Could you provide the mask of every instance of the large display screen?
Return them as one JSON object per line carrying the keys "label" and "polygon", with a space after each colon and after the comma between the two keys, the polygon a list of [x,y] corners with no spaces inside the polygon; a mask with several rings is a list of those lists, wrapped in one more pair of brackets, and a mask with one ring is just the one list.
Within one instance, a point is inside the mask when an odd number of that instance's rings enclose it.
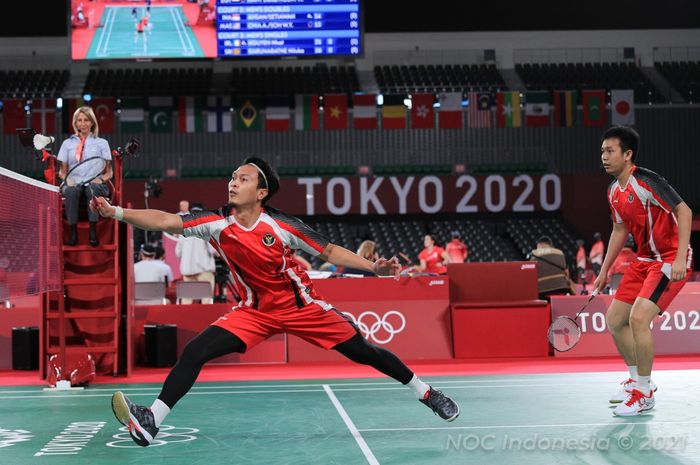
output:
{"label": "large display screen", "polygon": [[282,57],[359,56],[363,53],[362,33],[363,29],[360,0],[174,0],[98,0],[94,1],[72,0],[70,15],[72,56],[74,60],[130,59],[156,59]]}

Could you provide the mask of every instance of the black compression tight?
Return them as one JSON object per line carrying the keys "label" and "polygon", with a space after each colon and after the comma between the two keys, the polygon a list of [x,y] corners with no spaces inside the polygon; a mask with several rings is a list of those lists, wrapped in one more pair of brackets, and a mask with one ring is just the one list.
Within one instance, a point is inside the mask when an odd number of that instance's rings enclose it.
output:
{"label": "black compression tight", "polygon": [[158,398],[171,408],[189,391],[198,376],[203,365],[214,358],[236,352],[245,352],[246,346],[242,340],[230,332],[217,326],[210,326],[189,342],[186,346],[181,357],[164,382],[161,392]]}
{"label": "black compression tight", "polygon": [[371,366],[383,373],[404,384],[410,382],[414,374],[398,357],[391,352],[383,348],[368,342],[360,333],[346,341],[335,346],[334,349],[354,362]]}

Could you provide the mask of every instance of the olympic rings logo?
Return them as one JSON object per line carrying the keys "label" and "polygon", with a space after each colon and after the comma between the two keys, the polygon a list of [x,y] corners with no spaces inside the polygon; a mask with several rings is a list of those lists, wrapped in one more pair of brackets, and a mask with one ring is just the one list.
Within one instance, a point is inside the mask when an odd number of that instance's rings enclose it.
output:
{"label": "olympic rings logo", "polygon": [[[379,344],[386,344],[392,341],[395,335],[404,330],[406,326],[406,318],[399,312],[394,310],[390,310],[381,317],[375,311],[366,311],[360,314],[357,318],[352,314],[347,312],[343,312],[344,315],[348,316],[361,332],[366,339],[370,339]],[[383,332],[387,334],[382,337]]]}
{"label": "olympic rings logo", "polygon": [[[169,443],[190,442],[198,438],[195,435],[199,430],[195,428],[176,427],[168,425],[161,425],[158,434],[149,447],[163,446]],[[134,443],[126,427],[121,427],[119,430],[124,432],[111,436],[117,440],[105,444],[110,447],[121,448],[140,448],[142,447]]]}

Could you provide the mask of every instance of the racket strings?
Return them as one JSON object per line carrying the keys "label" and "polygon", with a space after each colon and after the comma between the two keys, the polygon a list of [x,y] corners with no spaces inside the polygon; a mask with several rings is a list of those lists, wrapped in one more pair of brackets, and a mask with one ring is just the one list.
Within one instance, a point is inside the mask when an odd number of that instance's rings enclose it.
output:
{"label": "racket strings", "polygon": [[574,347],[580,339],[581,335],[581,330],[577,323],[572,319],[568,317],[558,317],[551,325],[548,335],[549,343],[558,351],[567,351]]}

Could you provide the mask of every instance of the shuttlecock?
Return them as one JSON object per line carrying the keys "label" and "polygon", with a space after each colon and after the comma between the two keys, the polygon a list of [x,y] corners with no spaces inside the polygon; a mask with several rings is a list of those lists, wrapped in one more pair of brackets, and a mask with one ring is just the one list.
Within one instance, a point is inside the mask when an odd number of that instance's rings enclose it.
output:
{"label": "shuttlecock", "polygon": [[55,141],[54,137],[42,135],[43,134],[36,134],[33,138],[33,143],[36,150],[41,150]]}

